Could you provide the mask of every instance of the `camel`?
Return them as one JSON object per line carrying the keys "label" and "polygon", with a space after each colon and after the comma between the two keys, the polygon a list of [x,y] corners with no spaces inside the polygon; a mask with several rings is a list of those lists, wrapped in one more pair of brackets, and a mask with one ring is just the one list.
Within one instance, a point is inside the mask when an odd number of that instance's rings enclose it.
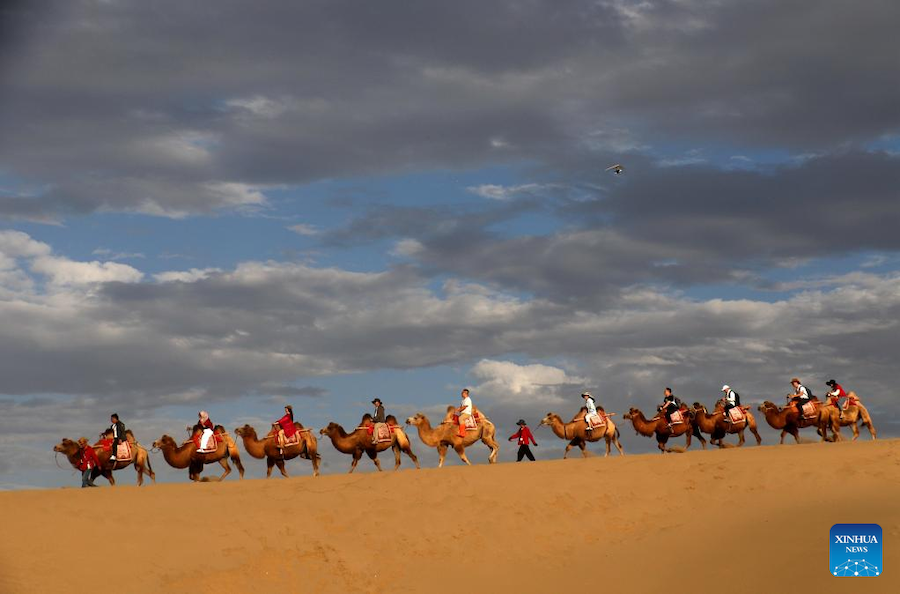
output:
{"label": "camel", "polygon": [[298,444],[286,446],[281,452],[278,448],[277,435],[269,434],[261,440],[257,439],[257,434],[254,428],[248,425],[235,429],[235,434],[242,438],[245,451],[251,456],[258,459],[267,459],[267,470],[266,479],[272,475],[273,469],[276,465],[283,477],[288,478],[288,474],[285,468],[285,461],[300,457],[307,457],[312,463],[314,477],[319,475],[319,462],[320,456],[317,452],[317,439],[311,430],[303,428],[302,424],[295,422],[295,426],[300,435],[300,440]]}
{"label": "camel", "polygon": [[647,437],[656,436],[658,447],[662,453],[675,452],[679,451],[664,446],[669,438],[686,435],[686,449],[690,448],[692,436],[697,437],[700,441],[703,449],[706,449],[706,440],[702,436],[698,428],[693,422],[688,410],[682,407],[681,411],[684,417],[684,422],[669,428],[664,417],[660,414],[648,420],[638,408],[630,408],[623,418],[631,421],[636,432]]}
{"label": "camel", "polygon": [[[111,486],[115,486],[114,471],[123,469],[133,464],[137,474],[137,486],[143,486],[143,475],[147,474],[155,484],[155,473],[152,468],[147,450],[135,440],[131,430],[126,430],[126,438],[132,447],[133,453],[132,461],[117,461],[113,463],[110,459],[111,453],[98,444],[94,444],[93,447],[100,463],[99,467],[93,469],[91,476],[92,481],[99,476],[106,478]],[[80,448],[77,442],[64,437],[61,442],[52,448],[55,452],[64,454],[72,466],[77,469],[80,458]]]}
{"label": "camel", "polygon": [[[694,421],[700,432],[710,434],[710,443],[719,447],[740,447],[745,443],[744,432],[748,428],[755,437],[758,445],[761,445],[761,437],[758,432],[756,420],[747,407],[741,407],[745,415],[745,420],[738,423],[727,423],[724,418],[724,406],[721,400],[716,403],[715,412],[710,415],[705,406],[697,402],[693,403]],[[724,442],[723,438],[727,434],[734,434],[738,434],[739,441],[737,446]]]}
{"label": "camel", "polygon": [[[773,428],[781,431],[780,444],[784,443],[785,434],[791,434],[799,444],[799,429],[814,426],[821,437],[821,441],[827,441],[827,429],[831,428],[835,441],[842,440],[839,429],[838,418],[839,413],[835,407],[826,406],[814,396],[810,400],[818,404],[816,416],[810,419],[801,418],[793,402],[782,408],[769,401],[765,401],[757,409],[765,414],[768,424]],[[791,398],[793,394],[786,397]]]}
{"label": "camel", "polygon": [[611,443],[615,445],[621,456],[625,454],[619,440],[619,431],[611,419],[607,415],[607,423],[605,427],[587,431],[583,416],[587,409],[583,408],[570,423],[564,423],[561,417],[553,413],[548,413],[539,424],[549,426],[555,435],[570,442],[566,446],[563,458],[566,459],[569,452],[574,446],[580,447],[583,457],[587,457],[586,442],[596,442],[605,438],[606,446],[605,458],[609,456]]}
{"label": "camel", "polygon": [[[877,439],[877,434],[868,411],[855,393],[851,391],[848,395],[849,406],[843,412],[843,416],[838,415],[839,427],[850,426],[853,433],[853,441],[857,440],[859,436],[859,431],[858,422],[861,421],[868,428],[873,440]],[[836,408],[830,400],[826,406]],[[832,439],[836,439],[833,435]]]}
{"label": "camel", "polygon": [[[236,444],[230,436],[221,425],[216,425],[214,431],[220,439],[216,451],[209,453],[198,453],[195,441],[192,437],[179,446],[171,436],[164,435],[153,443],[153,448],[161,450],[167,463],[174,468],[180,469],[189,468],[189,478],[193,481],[201,481],[200,475],[203,470],[205,464],[217,462],[223,467],[224,471],[222,475],[216,479],[203,478],[202,481],[214,480],[221,481],[232,472],[227,458],[231,458],[239,470],[240,478],[243,478],[244,470]],[[192,430],[192,436],[196,436],[203,432],[199,425],[195,425]]]}
{"label": "camel", "polygon": [[349,473],[353,473],[364,452],[373,462],[379,471],[383,470],[377,458],[377,453],[389,449],[393,449],[395,460],[394,470],[398,469],[401,464],[401,450],[414,462],[416,469],[420,468],[418,460],[413,452],[407,435],[397,423],[396,417],[388,415],[386,419],[387,424],[391,426],[391,441],[373,444],[372,437],[368,432],[367,427],[372,421],[371,414],[364,415],[360,424],[353,432],[348,434],[340,424],[332,422],[326,427],[320,430],[320,434],[330,438],[335,449],[346,454],[350,454],[353,458]]}
{"label": "camel", "polygon": [[465,448],[480,440],[490,448],[489,463],[495,463],[499,452],[499,446],[495,439],[495,425],[482,413],[475,411],[479,417],[477,431],[466,431],[465,437],[461,438],[458,434],[458,426],[453,423],[452,416],[456,408],[450,405],[444,420],[434,429],[424,414],[418,413],[406,420],[406,425],[413,425],[417,427],[420,440],[427,446],[437,448],[439,455],[439,467],[443,467],[448,447],[452,447],[466,465],[471,465],[465,453]]}

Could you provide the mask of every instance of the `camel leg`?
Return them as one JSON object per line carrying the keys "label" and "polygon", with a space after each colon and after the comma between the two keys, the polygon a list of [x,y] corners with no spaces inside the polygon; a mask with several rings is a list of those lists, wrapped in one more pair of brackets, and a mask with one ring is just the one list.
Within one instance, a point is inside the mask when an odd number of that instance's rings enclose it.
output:
{"label": "camel leg", "polygon": [[267,465],[267,469],[266,478],[270,478],[275,464],[275,459],[267,456],[266,461]]}
{"label": "camel leg", "polygon": [[[697,438],[701,443],[702,449],[705,450],[707,444],[705,439],[700,432],[699,427],[693,426],[692,430],[692,434],[697,437]],[[689,449],[691,440],[690,435],[689,434],[687,441],[687,446]]]}
{"label": "camel leg", "polygon": [[621,456],[625,455],[623,448],[618,438],[618,432],[617,430],[617,435],[615,435],[613,439],[614,440],[613,442],[618,451]]}
{"label": "camel leg", "polygon": [[307,453],[311,462],[313,469],[313,476],[319,476],[319,456],[317,453],[317,447],[310,447],[308,443],[307,448]]}
{"label": "camel leg", "polygon": [[588,457],[588,453],[586,449],[586,442],[584,441],[579,441],[578,444],[582,454],[583,459],[584,458]]}
{"label": "camel leg", "polygon": [[606,449],[604,457],[609,457],[611,449],[611,438],[609,434],[608,433],[605,435]]}
{"label": "camel leg", "polygon": [[465,454],[465,447],[461,444],[454,446],[454,449],[459,456],[462,461],[467,465],[472,465],[468,459]]}
{"label": "camel leg", "polygon": [[576,441],[572,439],[567,445],[565,449],[563,459],[566,459],[569,452],[576,443]]}
{"label": "camel leg", "polygon": [[353,473],[362,455],[362,451],[361,451],[356,450],[353,454],[353,458],[351,466],[349,473]]}
{"label": "camel leg", "polygon": [[499,452],[499,445],[493,438],[485,437],[481,440],[492,450],[489,456],[489,463],[492,464],[496,463]]}
{"label": "camel leg", "polygon": [[762,439],[761,441],[761,437],[758,432],[757,427],[755,423],[751,423],[750,425],[749,423],[749,428],[752,434],[753,434],[757,441],[757,445],[761,445]]}
{"label": "camel leg", "polygon": [[232,444],[229,448],[229,456],[235,465],[238,469],[240,478],[242,479],[244,475],[244,468],[241,461],[239,452],[236,445]]}
{"label": "camel leg", "polygon": [[231,470],[227,457],[226,457],[219,460],[220,465],[225,469],[223,473],[218,480],[220,481],[224,480],[227,475],[231,473]]}
{"label": "camel leg", "polygon": [[403,448],[403,452],[414,462],[416,469],[420,469],[420,465],[418,461],[417,457],[413,452],[411,448],[410,444],[407,443],[405,447]]}
{"label": "camel leg", "polygon": [[[377,458],[377,451],[373,450],[366,450],[366,454],[368,455],[375,465],[379,472],[383,471],[382,470],[379,460]],[[398,460],[399,458],[399,454],[397,454]],[[396,471],[396,466],[395,469]]]}
{"label": "camel leg", "polygon": [[289,478],[289,476],[286,470],[285,463],[286,462],[282,459],[277,459],[279,460],[275,460],[275,465],[277,466],[283,477],[288,478]]}
{"label": "camel leg", "polygon": [[441,468],[444,463],[447,451],[447,446],[443,444],[438,444],[437,448],[439,456],[439,463],[438,467]]}
{"label": "camel leg", "polygon": [[103,470],[102,475],[107,479],[110,484],[110,486],[115,486],[115,479],[113,475],[113,471],[111,470]]}
{"label": "camel leg", "polygon": [[401,451],[399,445],[395,443],[392,447],[395,459],[395,465],[394,469],[395,471],[400,468],[401,462]]}

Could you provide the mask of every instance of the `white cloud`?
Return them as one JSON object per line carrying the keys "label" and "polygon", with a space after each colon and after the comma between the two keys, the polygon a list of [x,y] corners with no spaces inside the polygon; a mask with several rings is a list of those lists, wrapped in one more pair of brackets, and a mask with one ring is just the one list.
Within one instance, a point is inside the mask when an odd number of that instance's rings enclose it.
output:
{"label": "white cloud", "polygon": [[474,393],[497,402],[517,402],[522,405],[541,403],[559,403],[563,400],[561,391],[568,387],[585,384],[586,378],[570,375],[564,369],[542,364],[532,364],[522,365],[509,361],[482,359],[470,370],[469,374],[481,382],[473,389]]}
{"label": "white cloud", "polygon": [[79,285],[108,282],[119,282],[132,283],[139,282],[143,277],[143,273],[128,265],[111,262],[76,262],[63,257],[44,256],[35,259],[30,266],[33,271],[48,277],[50,282],[55,285]]}
{"label": "white cloud", "polygon": [[484,184],[476,186],[470,186],[465,189],[469,192],[487,199],[502,201],[506,201],[522,194],[536,194],[547,190],[555,186],[548,184],[542,184],[531,183],[511,186],[507,186],[492,184]]}
{"label": "white cloud", "polygon": [[316,226],[309,224],[305,224],[304,223],[293,225],[288,227],[289,230],[300,235],[305,236],[314,236],[320,234],[321,232]]}

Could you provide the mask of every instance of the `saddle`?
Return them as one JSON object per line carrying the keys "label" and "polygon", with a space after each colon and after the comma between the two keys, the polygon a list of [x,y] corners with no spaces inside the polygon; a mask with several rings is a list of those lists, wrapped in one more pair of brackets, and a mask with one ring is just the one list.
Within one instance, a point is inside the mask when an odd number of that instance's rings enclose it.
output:
{"label": "saddle", "polygon": [[132,461],[133,453],[131,445],[128,441],[124,441],[119,443],[117,447],[116,458],[116,462]]}
{"label": "saddle", "polygon": [[392,439],[392,429],[387,423],[376,423],[373,428],[372,434],[373,436],[373,444],[390,442]]}
{"label": "saddle", "polygon": [[[474,431],[478,430],[478,426],[477,422],[480,416],[476,413],[475,414],[466,418],[465,423],[465,431]],[[453,417],[453,425],[459,426],[459,416],[454,414]]]}
{"label": "saddle", "polygon": [[201,449],[202,437],[202,432],[192,436],[192,438],[197,448],[197,453],[212,453],[217,451],[218,445],[221,441],[218,433],[213,432],[213,438],[209,440],[206,449]]}
{"label": "saddle", "polygon": [[671,425],[684,424],[684,418],[683,414],[681,410],[677,410],[672,412],[670,416],[670,421]]}
{"label": "saddle", "polygon": [[803,419],[811,419],[816,417],[818,408],[815,402],[811,401],[805,402],[802,407],[803,415]]}
{"label": "saddle", "polygon": [[742,422],[747,419],[744,411],[742,407],[737,406],[729,409],[729,416],[732,423],[738,423]]}
{"label": "saddle", "polygon": [[599,412],[585,417],[588,424],[593,430],[600,427],[605,427],[607,423],[607,416]]}

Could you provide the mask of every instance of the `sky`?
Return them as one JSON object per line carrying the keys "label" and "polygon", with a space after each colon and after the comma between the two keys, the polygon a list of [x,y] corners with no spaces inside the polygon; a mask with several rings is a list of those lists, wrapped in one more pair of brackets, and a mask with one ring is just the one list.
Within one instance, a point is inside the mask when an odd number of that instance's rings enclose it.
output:
{"label": "sky", "polygon": [[[726,382],[748,403],[782,402],[795,375],[819,395],[832,377],[861,396],[882,436],[900,436],[900,410],[895,399],[900,328],[900,48],[895,32],[900,6],[892,0],[802,2],[765,0],[407,2],[292,1],[218,2],[71,0],[3,3],[0,19],[0,488],[57,487],[78,482],[54,463],[51,447],[63,437],[95,436],[115,411],[146,445],[164,433],[179,435],[201,408],[229,429],[248,423],[264,428],[291,402],[299,422],[318,428],[333,420],[352,428],[377,395],[400,419],[420,411],[436,417],[466,387],[499,428],[502,461],[513,459],[515,446],[505,441],[520,417],[535,425],[547,411],[573,415],[586,389],[619,418],[633,405],[651,413],[667,385],[683,400],[712,404]],[[344,472],[350,459],[320,442],[325,472]],[[541,457],[560,456],[563,443],[543,428],[536,431]],[[648,452],[656,445],[622,427],[626,452]],[[187,481],[156,454],[153,464],[163,481]],[[247,476],[264,476],[264,463],[250,459]],[[412,438],[425,466],[437,458]],[[471,459],[485,464],[488,450],[478,446]],[[293,474],[310,474],[309,466],[295,462]],[[618,162],[626,168],[621,176],[605,170]],[[764,444],[779,437],[766,427]]]}

